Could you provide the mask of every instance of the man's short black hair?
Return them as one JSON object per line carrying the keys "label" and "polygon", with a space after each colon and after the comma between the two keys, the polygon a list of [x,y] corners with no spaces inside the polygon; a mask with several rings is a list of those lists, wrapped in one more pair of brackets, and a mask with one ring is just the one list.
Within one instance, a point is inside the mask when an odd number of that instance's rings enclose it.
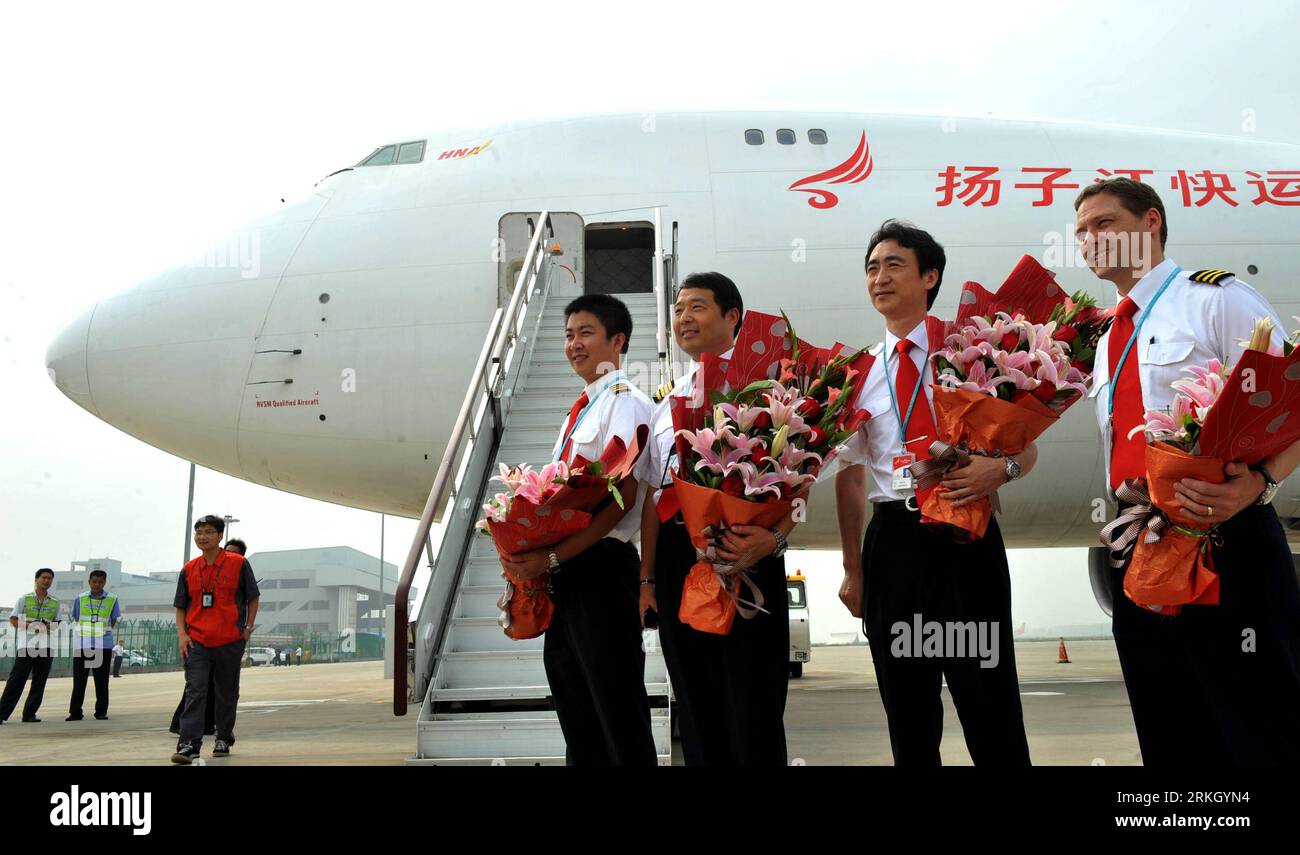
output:
{"label": "man's short black hair", "polygon": [[225,548],[228,551],[235,551],[242,556],[246,554],[247,548],[246,543],[241,539],[232,539],[226,541]]}
{"label": "man's short black hair", "polygon": [[690,273],[680,285],[678,293],[689,288],[709,290],[713,295],[714,300],[718,305],[723,316],[733,309],[738,310],[738,319],[732,331],[733,340],[738,333],[744,314],[743,299],[735,283],[728,277],[718,272]]}
{"label": "man's short black hair", "polygon": [[1138,217],[1142,217],[1151,209],[1156,209],[1162,219],[1159,234],[1162,248],[1167,244],[1168,224],[1164,205],[1157,191],[1148,184],[1126,177],[1118,176],[1095,182],[1085,187],[1077,196],[1074,205],[1076,212],[1085,199],[1103,193],[1114,195],[1126,210]]}
{"label": "man's short black hair", "polygon": [[565,319],[578,312],[587,312],[598,318],[605,330],[607,339],[611,339],[621,332],[625,337],[620,353],[625,355],[628,351],[633,324],[630,312],[625,304],[616,297],[605,294],[587,294],[574,299],[565,307]]}
{"label": "man's short black hair", "polygon": [[929,270],[935,270],[939,273],[935,285],[927,292],[927,310],[933,306],[939,292],[946,263],[946,255],[942,246],[927,232],[907,222],[891,218],[885,221],[870,238],[864,264],[864,269],[869,263],[871,254],[879,243],[889,240],[896,242],[901,247],[913,250],[917,257],[920,273],[923,277]]}
{"label": "man's short black hair", "polygon": [[51,568],[45,567],[38,569],[35,573],[34,578],[39,578],[43,573],[48,573],[52,576],[54,575],[54,571]]}
{"label": "man's short black hair", "polygon": [[106,580],[107,578],[107,572],[101,569],[96,569],[91,571],[88,575],[88,579],[92,579],[96,577],[102,577]]}
{"label": "man's short black hair", "polygon": [[225,521],[222,517],[214,515],[205,515],[197,520],[194,524],[194,529],[196,533],[201,526],[212,526],[219,535],[225,533]]}

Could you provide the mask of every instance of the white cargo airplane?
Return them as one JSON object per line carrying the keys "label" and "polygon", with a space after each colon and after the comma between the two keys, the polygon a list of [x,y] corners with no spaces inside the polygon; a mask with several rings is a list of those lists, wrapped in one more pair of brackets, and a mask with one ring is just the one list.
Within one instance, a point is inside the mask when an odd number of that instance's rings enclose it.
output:
{"label": "white cargo airplane", "polygon": [[[340,504],[406,516],[419,516],[491,315],[513,284],[520,249],[502,245],[520,212],[576,212],[578,251],[566,266],[568,290],[650,290],[654,209],[677,228],[680,271],[722,270],[739,284],[748,308],[788,310],[805,340],[865,345],[882,339],[883,326],[868,304],[862,264],[867,236],[885,217],[903,217],[932,232],[948,251],[948,267],[934,314],[951,318],[964,279],[995,289],[1024,252],[1044,260],[1068,291],[1082,287],[1112,305],[1115,291],[1084,268],[1073,244],[1073,199],[1079,187],[1108,174],[1130,174],[1155,185],[1167,205],[1171,256],[1186,268],[1233,270],[1268,297],[1284,319],[1300,313],[1300,146],[1168,131],[1074,123],[846,112],[768,111],[601,115],[435,132],[421,139],[388,141],[356,166],[328,175],[307,195],[218,243],[219,250],[100,301],[73,320],[48,347],[47,363],[58,389],[93,415],[158,448],[248,481]],[[1096,545],[1095,501],[1102,495],[1100,451],[1091,407],[1077,406],[1043,438],[1034,476],[1003,490],[1005,540],[1012,546]],[[821,487],[796,542],[809,547],[839,547],[830,489]],[[1300,485],[1293,478],[1276,500],[1284,521],[1300,516]]]}

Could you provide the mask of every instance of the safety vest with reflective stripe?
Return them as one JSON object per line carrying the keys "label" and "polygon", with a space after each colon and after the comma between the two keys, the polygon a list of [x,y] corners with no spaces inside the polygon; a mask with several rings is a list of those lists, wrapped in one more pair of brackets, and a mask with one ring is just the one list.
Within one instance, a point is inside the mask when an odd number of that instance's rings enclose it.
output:
{"label": "safety vest with reflective stripe", "polygon": [[51,596],[46,598],[45,602],[40,604],[34,593],[30,593],[25,597],[24,614],[28,621],[42,620],[53,621],[58,617],[59,602]]}
{"label": "safety vest with reflective stripe", "polygon": [[83,638],[103,638],[110,625],[110,620],[116,601],[116,597],[110,594],[98,599],[94,598],[87,593],[82,595],[79,599],[79,606],[77,628],[78,635]]}

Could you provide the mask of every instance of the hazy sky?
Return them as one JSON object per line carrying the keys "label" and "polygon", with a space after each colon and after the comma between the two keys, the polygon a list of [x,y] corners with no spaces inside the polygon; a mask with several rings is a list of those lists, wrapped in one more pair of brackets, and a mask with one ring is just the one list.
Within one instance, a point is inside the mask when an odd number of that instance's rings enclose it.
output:
{"label": "hazy sky", "polygon": [[[58,393],[43,369],[46,344],[61,325],[94,301],[161,269],[387,140],[449,125],[560,112],[774,106],[875,108],[1089,120],[1300,141],[1296,53],[1288,48],[1300,16],[1290,3],[906,3],[885,11],[784,3],[501,3],[455,6],[224,2],[208,4],[23,4],[7,9],[0,37],[0,164],[0,368],[5,406],[0,428],[0,602],[28,591],[35,567],[109,555],[136,572],[177,568],[182,557],[188,464],[102,424]],[[279,493],[200,468],[195,512],[231,513],[254,550],[343,544],[378,553],[379,516]],[[1044,562],[1042,553],[1014,553],[1016,620],[1039,624],[1099,622],[1076,549]],[[819,633],[854,628],[835,603],[839,555],[815,552],[797,560],[810,574]],[[389,520],[386,558],[400,563],[415,528],[411,521]]]}

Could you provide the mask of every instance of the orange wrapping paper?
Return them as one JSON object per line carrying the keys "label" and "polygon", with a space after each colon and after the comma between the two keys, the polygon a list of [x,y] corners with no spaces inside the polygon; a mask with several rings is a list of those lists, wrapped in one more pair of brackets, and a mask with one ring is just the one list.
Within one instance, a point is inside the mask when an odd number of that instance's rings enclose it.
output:
{"label": "orange wrapping paper", "polygon": [[[936,385],[933,396],[936,430],[941,440],[953,445],[964,442],[971,451],[999,451],[1006,455],[1017,454],[1058,420],[1059,416],[1034,396],[1026,395],[1016,402],[1005,401],[983,393],[958,389],[949,389]],[[959,507],[944,497],[940,487],[929,491],[920,504],[924,521],[939,524],[948,524],[963,531],[973,540],[984,537],[992,512],[991,501],[987,498]]]}
{"label": "orange wrapping paper", "polygon": [[[707,527],[752,525],[770,528],[786,516],[792,508],[792,502],[756,503],[682,480],[674,473],[674,488],[692,544],[699,550],[707,550],[712,546],[702,531]],[[725,635],[729,633],[735,616],[736,604],[733,598],[737,591],[738,579],[729,576],[725,583],[708,560],[700,560],[692,567],[685,582],[679,612],[679,620],[702,632]]]}
{"label": "orange wrapping paper", "polygon": [[[1205,538],[1184,534],[1172,528],[1165,528],[1159,539],[1151,544],[1139,538],[1124,579],[1124,592],[1133,602],[1146,607],[1174,607],[1165,613],[1176,613],[1177,607],[1190,604],[1218,604],[1219,580],[1213,568],[1212,556]],[[1191,455],[1165,443],[1152,443],[1145,448],[1148,488],[1153,504],[1161,509],[1174,523],[1195,529],[1201,524],[1185,513],[1173,490],[1175,482],[1188,477],[1213,483],[1224,482],[1223,465],[1217,458]]]}

